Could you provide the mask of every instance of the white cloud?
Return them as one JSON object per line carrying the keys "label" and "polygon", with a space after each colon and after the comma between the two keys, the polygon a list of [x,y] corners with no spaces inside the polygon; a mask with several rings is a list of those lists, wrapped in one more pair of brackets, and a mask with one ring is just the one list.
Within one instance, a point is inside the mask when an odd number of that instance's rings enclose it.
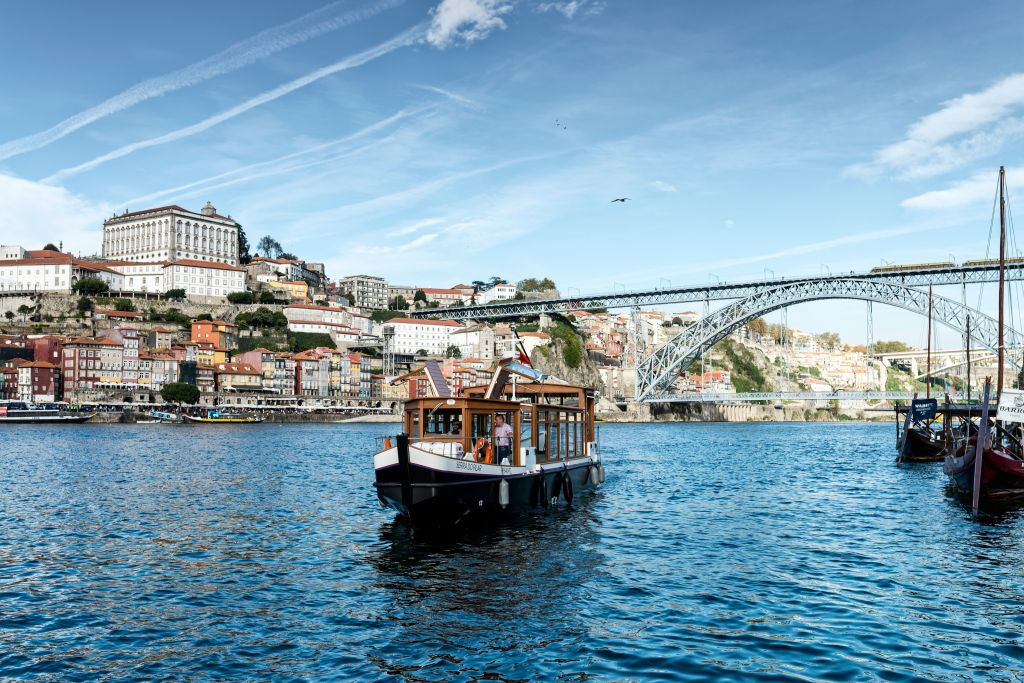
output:
{"label": "white cloud", "polygon": [[420,220],[411,224],[387,233],[388,237],[395,237],[402,236],[414,233],[424,228],[434,226],[443,222],[443,219],[439,218],[429,218],[427,219]]}
{"label": "white cloud", "polygon": [[482,109],[481,105],[475,101],[463,95],[446,89],[435,86],[418,84],[414,86],[420,89],[442,95],[461,105],[471,109],[478,110]]}
{"label": "white cloud", "polygon": [[99,251],[102,239],[102,221],[113,213],[113,207],[106,204],[99,204],[72,193],[62,187],[49,185],[0,173],[0,212],[3,216],[3,234],[0,239],[3,243],[20,245],[27,249],[40,249],[47,242],[55,244],[63,242],[65,251],[89,255]]}
{"label": "white cloud", "polygon": [[513,9],[511,0],[442,0],[440,4],[431,11],[432,18],[430,27],[426,35],[426,41],[436,47],[442,49],[460,41],[467,44],[484,38],[496,29],[504,29],[506,25],[502,17]]}
{"label": "white cloud", "polygon": [[[926,210],[935,210],[956,208],[975,204],[992,203],[997,191],[997,176],[992,170],[977,173],[967,178],[953,182],[943,189],[926,192],[903,200],[900,205],[904,208]],[[1006,172],[1008,179],[1024,177],[1024,168],[1008,168]]]}
{"label": "white cloud", "polygon": [[240,69],[285,49],[373,16],[400,4],[405,0],[379,0],[367,6],[341,13],[336,2],[291,21],[268,29],[235,44],[207,58],[170,73],[142,81],[94,106],[77,113],[47,129],[0,145],[0,160],[46,146],[95,121],[133,106],[146,100],[197,84],[223,74]]}
{"label": "white cloud", "polygon": [[1024,104],[1024,74],[1013,74],[978,92],[965,94],[944,103],[940,109],[921,118],[910,126],[903,140],[878,150],[871,162],[850,166],[846,172],[852,176],[868,178],[891,172],[902,178],[930,177],[956,168],[970,161],[990,154],[997,150],[1008,140],[1024,133],[1024,119],[1009,116],[1014,110]]}
{"label": "white cloud", "polygon": [[677,193],[679,188],[669,183],[660,180],[656,180],[650,184],[657,190],[661,192],[670,193]]}
{"label": "white cloud", "polygon": [[420,24],[381,44],[314,71],[247,100],[225,111],[198,122],[163,135],[129,144],[83,163],[63,169],[44,179],[47,183],[56,183],[68,177],[91,169],[111,160],[126,156],[136,151],[168,143],[203,132],[223,122],[238,116],[248,111],[336,73],[357,67],[417,41],[422,36],[425,26]]}
{"label": "white cloud", "polygon": [[586,15],[592,15],[599,14],[605,7],[604,1],[580,0],[560,0],[558,1],[542,2],[536,5],[535,10],[539,12],[557,12],[569,19],[573,18],[581,10],[586,10]]}
{"label": "white cloud", "polygon": [[[198,180],[133,198],[123,204],[127,206],[139,205],[166,196],[184,197],[212,189],[243,183],[252,180],[295,170],[306,167],[312,163],[324,163],[338,159],[337,154],[312,162],[295,164],[286,163],[298,158],[334,150],[348,143],[384,129],[401,120],[421,114],[433,108],[429,105],[415,109],[404,109],[396,113],[345,136],[268,160],[245,165],[237,168]],[[386,136],[356,149],[360,151],[389,140]],[[347,149],[343,154],[347,156],[352,150]]]}

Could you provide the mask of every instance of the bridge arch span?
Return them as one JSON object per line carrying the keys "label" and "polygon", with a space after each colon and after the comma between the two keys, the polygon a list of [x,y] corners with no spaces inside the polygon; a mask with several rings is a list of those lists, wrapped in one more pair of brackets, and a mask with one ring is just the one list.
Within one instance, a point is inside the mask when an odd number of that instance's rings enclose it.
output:
{"label": "bridge arch span", "polygon": [[[927,316],[929,305],[929,293],[896,282],[841,278],[837,279],[814,279],[788,283],[762,290],[742,299],[732,302],[708,315],[705,319],[689,327],[639,363],[636,372],[636,401],[652,401],[666,389],[685,367],[737,328],[756,318],[791,305],[825,299],[853,299],[882,303]],[[933,294],[932,311],[934,320],[962,333],[969,315],[971,326],[971,338],[980,346],[995,352],[998,346],[998,320],[950,299]],[[1006,347],[1020,347],[1023,335],[1008,326],[1004,331]],[[1012,364],[1019,367],[1015,359],[1009,359]]]}

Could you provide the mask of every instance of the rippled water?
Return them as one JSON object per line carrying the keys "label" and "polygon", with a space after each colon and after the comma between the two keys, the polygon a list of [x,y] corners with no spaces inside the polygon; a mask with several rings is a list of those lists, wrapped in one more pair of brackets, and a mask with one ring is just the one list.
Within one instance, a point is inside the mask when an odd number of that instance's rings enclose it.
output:
{"label": "rippled water", "polygon": [[892,425],[837,424],[602,425],[607,481],[596,495],[577,495],[576,506],[492,530],[466,531],[451,539],[414,534],[379,506],[371,486],[373,437],[392,425],[300,425],[212,428],[163,426],[3,427],[0,469],[0,677],[42,680],[391,680],[395,681],[751,679],[1024,680],[1024,518],[1015,512],[977,522],[946,493],[939,465],[894,466]]}

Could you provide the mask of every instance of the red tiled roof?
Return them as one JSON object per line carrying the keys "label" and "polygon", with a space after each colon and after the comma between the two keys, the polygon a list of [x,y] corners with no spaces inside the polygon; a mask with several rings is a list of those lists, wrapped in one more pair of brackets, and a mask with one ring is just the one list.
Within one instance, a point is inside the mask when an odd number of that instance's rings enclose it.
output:
{"label": "red tiled roof", "polygon": [[114,309],[102,309],[96,308],[93,313],[105,315],[110,317],[142,318],[143,314],[138,312],[130,311],[121,311]]}
{"label": "red tiled roof", "polygon": [[219,363],[214,366],[215,372],[221,373],[255,375],[261,375],[262,373],[246,363],[225,362],[227,363]]}
{"label": "red tiled roof", "polygon": [[23,364],[18,367],[23,368],[30,368],[53,369],[57,369],[58,366],[48,362],[44,361],[34,361]]}

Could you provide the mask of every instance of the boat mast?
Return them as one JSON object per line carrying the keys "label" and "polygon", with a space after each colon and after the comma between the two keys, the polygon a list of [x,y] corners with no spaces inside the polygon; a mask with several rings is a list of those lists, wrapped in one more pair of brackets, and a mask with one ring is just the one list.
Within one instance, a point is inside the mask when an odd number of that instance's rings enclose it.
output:
{"label": "boat mast", "polygon": [[926,392],[926,399],[930,398],[931,370],[931,353],[932,331],[932,285],[929,283],[928,310],[927,343]]}
{"label": "boat mast", "polygon": [[970,403],[971,397],[971,376],[970,372],[971,368],[971,360],[970,353],[971,355],[970,342],[970,317],[967,313],[966,320],[966,346],[967,368],[967,377],[966,381],[967,391],[967,402]]}
{"label": "boat mast", "polygon": [[1005,168],[1001,166],[999,170],[999,199],[1000,213],[999,280],[998,319],[998,354],[997,392],[996,396],[997,404],[1001,396],[1004,383],[1004,355],[1005,351],[1004,332],[1005,265],[1006,225],[1005,200]]}

